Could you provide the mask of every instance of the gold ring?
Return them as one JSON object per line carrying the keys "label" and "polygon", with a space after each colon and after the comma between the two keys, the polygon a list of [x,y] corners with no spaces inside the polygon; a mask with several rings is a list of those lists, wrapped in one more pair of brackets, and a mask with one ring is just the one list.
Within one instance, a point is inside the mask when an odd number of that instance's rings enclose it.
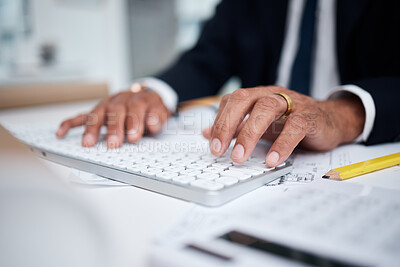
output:
{"label": "gold ring", "polygon": [[133,93],[138,93],[145,90],[146,88],[143,84],[139,83],[133,83],[130,88],[130,91]]}
{"label": "gold ring", "polygon": [[287,118],[290,114],[292,110],[293,106],[292,100],[291,99],[287,94],[278,92],[273,93],[276,95],[278,95],[282,97],[286,100],[287,104],[287,109],[285,113],[280,117],[280,120],[283,120]]}

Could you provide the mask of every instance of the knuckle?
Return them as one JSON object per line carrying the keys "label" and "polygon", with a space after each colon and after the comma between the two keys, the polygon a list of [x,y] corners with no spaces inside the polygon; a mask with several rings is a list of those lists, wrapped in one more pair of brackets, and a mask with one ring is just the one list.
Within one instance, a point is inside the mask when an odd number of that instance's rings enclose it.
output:
{"label": "knuckle", "polygon": [[124,104],[120,103],[121,102],[117,102],[115,103],[111,103],[107,106],[107,110],[108,112],[111,111],[119,111],[124,109]]}
{"label": "knuckle", "polygon": [[275,112],[278,110],[280,102],[275,98],[271,97],[262,97],[256,102],[255,107],[261,110],[269,112]]}
{"label": "knuckle", "polygon": [[99,115],[96,113],[93,112],[89,114],[88,115],[86,123],[86,126],[93,126],[97,125],[101,123],[100,120]]}
{"label": "knuckle", "polygon": [[220,122],[216,122],[214,126],[215,134],[218,135],[222,133],[224,133],[229,132],[229,128],[230,130],[228,123],[227,123],[224,121],[218,121]]}
{"label": "knuckle", "polygon": [[145,99],[141,97],[135,97],[131,98],[128,104],[131,107],[135,107],[142,108],[146,107],[148,102]]}
{"label": "knuckle", "polygon": [[235,90],[230,96],[229,99],[232,100],[242,100],[248,98],[250,94],[249,93],[247,89],[241,89],[243,88]]}
{"label": "knuckle", "polygon": [[257,130],[253,127],[244,127],[240,133],[241,138],[243,138],[243,140],[251,140],[258,136],[259,135]]}
{"label": "knuckle", "polygon": [[307,129],[309,125],[308,121],[304,116],[300,115],[293,115],[292,117],[291,115],[289,121],[292,129],[298,133],[305,132]]}
{"label": "knuckle", "polygon": [[128,112],[125,121],[126,119],[126,123],[130,125],[139,125],[141,124],[143,119],[136,113],[134,112]]}
{"label": "knuckle", "polygon": [[264,121],[266,120],[266,116],[260,114],[255,117],[254,116],[250,119],[247,120],[246,125],[243,130],[244,130],[249,133],[250,136],[259,135],[260,135],[264,132],[263,129]]}
{"label": "knuckle", "polygon": [[221,100],[221,103],[223,103],[227,102],[231,94],[227,94],[223,96]]}
{"label": "knuckle", "polygon": [[289,138],[281,138],[276,141],[275,145],[278,149],[280,151],[284,153],[287,153],[287,151],[291,151],[293,150],[292,143]]}

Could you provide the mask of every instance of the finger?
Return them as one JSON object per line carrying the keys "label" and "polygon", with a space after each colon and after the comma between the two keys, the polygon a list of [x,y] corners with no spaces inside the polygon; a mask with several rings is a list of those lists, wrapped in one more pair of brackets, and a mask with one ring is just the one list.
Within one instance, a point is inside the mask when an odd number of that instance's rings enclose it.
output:
{"label": "finger", "polygon": [[146,115],[146,127],[152,135],[158,132],[162,129],[162,127],[163,123],[167,120],[168,116],[168,112],[166,108],[162,105],[156,105],[158,106],[153,106],[149,109],[147,114]]}
{"label": "finger", "polygon": [[[212,128],[210,127],[206,127],[208,128],[203,129],[202,133],[205,138],[208,139],[211,137],[211,132]],[[243,127],[245,123],[248,120],[246,119],[242,121],[238,127],[234,135],[234,138],[236,138]]]}
{"label": "finger", "polygon": [[275,95],[271,94],[271,95],[264,97],[258,99],[255,104],[247,121],[239,133],[237,139],[236,143],[231,155],[232,160],[238,163],[241,163],[247,160],[250,156],[259,140],[264,134],[271,124],[284,113],[287,107],[287,103],[282,97]]}
{"label": "finger", "polygon": [[221,115],[231,94],[227,94],[223,96],[220,103],[216,117],[214,120],[215,121],[219,120],[219,119]]}
{"label": "finger", "polygon": [[143,136],[145,123],[145,117],[146,111],[148,107],[148,103],[143,99],[131,99],[128,103],[127,108],[128,106],[128,111],[126,121],[127,137],[128,141],[132,143],[137,141]]}
{"label": "finger", "polygon": [[[214,120],[215,121],[217,121],[219,118],[223,110],[230,95],[231,94],[227,94],[223,96],[220,102],[220,103],[217,114]],[[207,127],[209,128],[205,128],[202,133],[203,133],[203,135],[206,139],[210,139],[212,131],[212,127]]]}
{"label": "finger", "polygon": [[208,128],[203,129],[202,133],[203,137],[206,137],[204,138],[209,139],[211,136],[211,127],[206,127]]}
{"label": "finger", "polygon": [[101,126],[103,125],[105,117],[105,111],[106,107],[104,105],[100,105],[95,108],[88,114],[88,118],[86,124],[85,130],[82,139],[82,146],[86,147],[90,147],[95,145],[98,139],[99,134]]}
{"label": "finger", "polygon": [[70,119],[68,119],[66,120],[61,123],[59,128],[56,133],[56,136],[60,138],[64,137],[68,132],[70,129],[85,124],[86,120],[87,120],[88,114],[82,114]]}
{"label": "finger", "polygon": [[116,102],[118,103],[111,103],[107,108],[107,114],[106,112],[107,120],[107,147],[111,148],[115,148],[119,147],[122,143],[124,138],[124,134],[126,114],[126,108],[124,103]]}
{"label": "finger", "polygon": [[284,125],[284,122],[279,120],[274,122],[273,122],[261,138],[271,141],[273,141],[278,137],[282,130]]}
{"label": "finger", "polygon": [[217,156],[221,156],[227,150],[239,124],[241,123],[252,107],[255,101],[260,97],[264,95],[269,93],[269,90],[258,88],[253,88],[249,89],[239,89],[235,91],[230,95],[224,108],[219,118],[215,121],[212,129],[210,147],[212,153]]}
{"label": "finger", "polygon": [[282,131],[278,137],[273,144],[271,148],[266,157],[266,164],[271,167],[277,166],[286,160],[290,155],[302,139],[306,136],[307,132],[307,121],[304,117],[300,115],[296,115],[292,114],[288,118],[284,126]]}
{"label": "finger", "polygon": [[228,99],[223,109],[221,109],[220,115],[216,119],[213,124],[211,133],[210,142],[210,149],[213,154],[217,156],[220,156],[225,153],[232,139],[237,127],[247,113],[250,108],[251,103],[249,100],[250,94],[248,90],[244,89],[238,89],[231,94]]}

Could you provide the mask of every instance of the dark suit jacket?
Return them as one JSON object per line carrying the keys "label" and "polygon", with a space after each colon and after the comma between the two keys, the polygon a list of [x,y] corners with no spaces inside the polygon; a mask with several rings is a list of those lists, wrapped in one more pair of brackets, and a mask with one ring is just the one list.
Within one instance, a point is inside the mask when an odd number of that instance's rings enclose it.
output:
{"label": "dark suit jacket", "polygon": [[[241,79],[242,87],[252,87],[260,85],[270,85],[276,82],[277,70],[284,39],[288,0],[224,0],[217,8],[215,16],[205,24],[199,40],[195,47],[182,55],[175,64],[162,73],[158,77],[172,86],[177,92],[181,101],[193,98],[216,94],[223,84],[232,76],[237,76]],[[376,0],[337,0],[337,14],[336,41],[338,64],[341,83],[358,85],[372,95],[376,108],[376,115],[374,127],[366,144],[372,144],[400,140],[400,1]]]}

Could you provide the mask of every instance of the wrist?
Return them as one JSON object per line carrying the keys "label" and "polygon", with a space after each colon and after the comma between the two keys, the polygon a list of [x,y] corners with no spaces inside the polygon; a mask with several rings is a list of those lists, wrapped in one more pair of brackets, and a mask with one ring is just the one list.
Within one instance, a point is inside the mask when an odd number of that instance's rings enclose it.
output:
{"label": "wrist", "polygon": [[353,142],[362,132],[364,127],[365,119],[365,112],[364,107],[359,97],[351,95],[344,97],[325,101],[329,103],[329,111],[334,118],[335,126],[338,132],[340,144],[345,143]]}

